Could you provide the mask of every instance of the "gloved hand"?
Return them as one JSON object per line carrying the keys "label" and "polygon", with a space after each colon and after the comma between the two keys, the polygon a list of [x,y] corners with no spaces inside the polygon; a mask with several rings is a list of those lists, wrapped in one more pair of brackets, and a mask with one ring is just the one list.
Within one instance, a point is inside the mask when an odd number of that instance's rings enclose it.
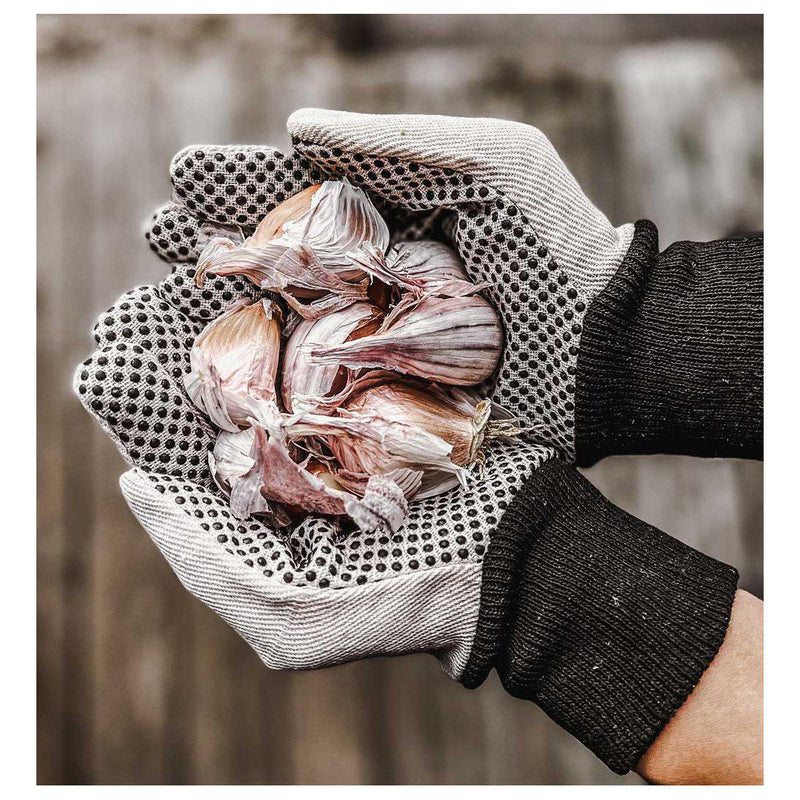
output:
{"label": "gloved hand", "polygon": [[[209,187],[204,202],[193,203],[192,212],[175,204],[158,211],[149,232],[150,243],[166,258],[183,258],[159,285],[138,287],[124,295],[96,321],[94,354],[76,371],[75,388],[84,405],[99,420],[132,468],[120,481],[127,502],[187,588],[227,620],[249,642],[269,667],[296,669],[324,666],[371,655],[423,651],[435,652],[451,677],[460,678],[471,650],[478,613],[481,567],[491,532],[530,473],[555,455],[543,446],[499,443],[488,456],[482,481],[473,481],[469,490],[417,502],[399,535],[355,533],[343,540],[328,520],[314,517],[297,526],[288,536],[271,530],[257,520],[237,522],[210,477],[206,457],[217,431],[188,399],[183,384],[192,343],[206,324],[241,296],[256,297],[257,289],[244,279],[209,276],[202,290],[195,285],[193,256],[210,222],[205,216],[214,210],[214,223],[232,226],[236,218],[221,215]],[[253,195],[258,211],[249,211],[251,223],[288,196],[322,178],[300,158],[284,156],[270,148],[193,148],[178,154],[172,166],[177,198],[183,193],[178,177],[211,168],[238,186],[237,176],[250,175],[264,195]],[[265,176],[253,169],[262,164]]]}
{"label": "gloved hand", "polygon": [[[735,572],[611,506],[549,447],[522,443],[498,444],[489,451],[483,478],[460,490],[417,503],[401,531],[394,535],[354,533],[343,537],[324,518],[309,519],[289,532],[274,532],[255,520],[237,522],[210,480],[205,458],[216,431],[186,397],[182,378],[189,369],[189,348],[205,323],[253,286],[233,278],[214,278],[202,289],[195,287],[193,259],[209,225],[252,224],[278,201],[318,179],[303,160],[264,148],[191,147],[178,154],[172,166],[177,202],[158,213],[150,232],[150,243],[177,266],[160,284],[131,290],[100,318],[95,329],[96,351],[76,372],[75,389],[133,467],[120,481],[125,499],[186,587],[229,622],[271,667],[297,669],[317,667],[372,655],[425,651],[435,653],[450,676],[473,688],[495,667],[509,692],[534,701],[620,773],[631,768],[691,690],[723,640],[736,581]],[[509,336],[504,364],[512,362],[516,338]]]}
{"label": "gloved hand", "polygon": [[761,458],[763,403],[763,238],[753,237],[708,243],[676,242],[660,254],[656,226],[645,219],[615,228],[587,198],[544,134],[527,125],[499,120],[412,115],[372,115],[304,108],[291,116],[287,125],[296,150],[322,169],[351,180],[398,209],[433,212],[460,253],[473,279],[495,283],[494,299],[504,318],[508,344],[498,375],[496,397],[510,411],[541,428],[540,438],[584,467],[609,454],[673,453],[717,457]]}

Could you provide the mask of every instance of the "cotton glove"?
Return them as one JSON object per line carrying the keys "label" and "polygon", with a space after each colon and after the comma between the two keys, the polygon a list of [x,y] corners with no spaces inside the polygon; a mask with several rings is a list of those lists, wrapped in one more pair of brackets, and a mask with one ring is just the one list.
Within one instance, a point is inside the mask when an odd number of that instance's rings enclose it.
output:
{"label": "cotton glove", "polygon": [[[206,457],[217,431],[189,401],[183,387],[191,345],[205,324],[254,287],[234,278],[213,278],[201,289],[195,286],[193,260],[209,227],[237,225],[238,209],[252,224],[280,200],[320,178],[300,159],[263,148],[192,147],[179,153],[172,165],[177,201],[157,213],[150,230],[150,243],[176,266],[159,285],[134,288],[99,318],[95,329],[96,351],[75,373],[75,391],[134,467],[122,476],[121,487],[127,502],[186,587],[231,624],[271,668],[312,669],[368,656],[423,651],[436,654],[448,675],[474,688],[495,668],[509,693],[534,701],[619,773],[631,769],[696,683],[723,639],[737,578],[735,572],[613,507],[550,447],[518,442],[492,444],[483,473],[464,488],[415,504],[401,531],[340,534],[328,519],[311,518],[289,531],[273,531],[255,519],[236,521],[209,476]],[[208,195],[189,194],[187,169],[224,178]],[[390,217],[393,227],[408,224],[409,216]],[[245,205],[226,192],[238,185]],[[421,216],[411,223],[423,229],[431,220]],[[515,341],[508,337],[505,361]]]}
{"label": "cotton glove", "polygon": [[498,120],[423,116],[387,116],[304,109],[289,117],[289,130],[296,150],[318,166],[356,182],[397,209],[430,213],[460,253],[473,279],[495,283],[494,301],[502,312],[509,342],[499,373],[496,396],[507,408],[541,429],[541,438],[584,467],[612,454],[671,453],[711,457],[761,458],[763,435],[763,237],[755,236],[712,242],[677,242],[659,253],[657,227],[645,219],[615,228],[586,197],[544,134],[528,125]]}

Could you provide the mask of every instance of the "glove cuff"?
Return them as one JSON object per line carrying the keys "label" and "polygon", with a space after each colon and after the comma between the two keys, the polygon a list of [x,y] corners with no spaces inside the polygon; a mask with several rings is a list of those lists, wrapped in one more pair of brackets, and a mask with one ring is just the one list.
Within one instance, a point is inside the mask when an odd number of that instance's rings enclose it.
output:
{"label": "glove cuff", "polygon": [[659,254],[657,229],[651,222],[636,222],[634,239],[621,267],[603,291],[592,302],[584,319],[576,376],[576,463],[586,467],[607,455],[665,453],[715,457],[761,458],[763,435],[763,238],[751,237],[704,243],[677,242]]}
{"label": "glove cuff", "polygon": [[536,702],[550,716],[621,775],[633,768],[669,720],[687,698],[714,657],[725,636],[738,577],[736,570],[704,555],[611,505],[590,483],[565,463],[552,460],[539,469],[512,502],[490,544],[484,565],[479,616],[474,645],[461,682],[470,689],[479,686],[494,666],[509,694]]}

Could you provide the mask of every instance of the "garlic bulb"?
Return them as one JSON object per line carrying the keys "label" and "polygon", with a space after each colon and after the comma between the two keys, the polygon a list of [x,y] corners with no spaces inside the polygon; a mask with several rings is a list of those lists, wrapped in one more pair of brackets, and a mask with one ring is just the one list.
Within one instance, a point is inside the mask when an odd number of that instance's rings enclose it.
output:
{"label": "garlic bulb", "polygon": [[500,322],[492,306],[479,295],[457,297],[427,298],[403,308],[402,303],[394,310],[378,333],[338,345],[323,346],[312,351],[313,359],[320,364],[340,364],[350,367],[377,367],[396,371],[456,386],[467,386],[477,384],[491,376],[497,366],[502,352],[503,338]]}
{"label": "garlic bulb", "polygon": [[[449,457],[458,466],[467,466],[477,459],[491,411],[489,401],[480,401],[469,414],[448,399],[444,393],[437,395],[401,380],[394,380],[369,387],[355,395],[345,403],[344,408],[368,416],[375,416],[416,426],[442,439],[453,447]],[[335,454],[337,450],[335,441],[331,446]]]}
{"label": "garlic bulb", "polygon": [[192,402],[205,412],[214,424],[226,431],[235,432],[251,418],[259,403],[275,399],[276,391],[275,385],[280,351],[280,311],[272,301],[265,299],[251,304],[245,300],[239,301],[205,328],[195,341],[190,354],[190,371],[184,378],[185,388]]}
{"label": "garlic bulb", "polygon": [[[355,284],[366,289],[365,273],[346,256],[347,251],[357,249],[367,241],[383,253],[389,245],[389,231],[384,221],[364,192],[344,181],[327,181],[291,198],[264,218],[252,236],[240,247],[227,239],[218,237],[211,240],[199,257],[196,280],[201,286],[206,273],[221,275],[242,274],[262,289],[281,292],[294,297],[317,297],[326,292],[340,293],[347,284]],[[311,265],[314,275],[305,275]]]}
{"label": "garlic bulb", "polygon": [[323,398],[342,389],[344,384],[346,369],[337,364],[315,364],[311,362],[310,349],[327,344],[338,344],[373,333],[378,329],[381,317],[379,310],[367,303],[361,302],[314,320],[306,320],[297,325],[285,346],[282,371],[281,394],[285,408],[291,413],[293,406],[293,397]]}

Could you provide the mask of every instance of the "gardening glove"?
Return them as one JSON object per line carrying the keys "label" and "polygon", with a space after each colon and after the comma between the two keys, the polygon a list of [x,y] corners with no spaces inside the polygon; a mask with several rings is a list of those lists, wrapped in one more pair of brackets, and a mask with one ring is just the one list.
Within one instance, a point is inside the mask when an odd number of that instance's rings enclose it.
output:
{"label": "gardening glove", "polygon": [[659,254],[657,229],[648,220],[616,227],[589,201],[544,134],[527,125],[499,120],[413,115],[372,115],[304,108],[290,116],[288,127],[295,149],[324,171],[350,179],[397,209],[435,214],[474,280],[494,283],[493,298],[504,318],[508,343],[495,388],[498,400],[517,416],[541,427],[541,439],[586,466],[609,454],[666,452],[701,456],[762,457],[763,416],[763,239],[759,236],[707,243],[678,242]]}
{"label": "gardening glove", "polygon": [[[473,477],[468,487],[412,504],[410,516],[398,532],[342,533],[327,519],[313,516],[292,529],[275,531],[255,519],[237,521],[211,479],[206,460],[217,432],[183,390],[191,345],[206,323],[254,288],[235,278],[216,278],[197,288],[189,254],[159,285],[134,288],[100,317],[95,329],[96,351],[76,372],[75,389],[82,402],[107,431],[132,469],[120,478],[124,498],[186,587],[233,626],[270,668],[310,669],[370,656],[424,651],[436,655],[448,676],[476,688],[494,667],[509,693],[532,700],[619,773],[631,769],[693,688],[723,641],[736,583],[736,572],[614,508],[551,448],[523,442],[495,442],[488,452],[482,475]],[[224,175],[251,174],[248,164],[271,163],[284,175],[264,188],[263,214],[283,196],[317,179],[302,161],[265,149],[203,147],[184,150],[172,165],[194,162],[198,151]],[[167,221],[201,235],[200,203],[195,203],[194,216],[177,204],[161,212],[155,225],[168,232]],[[227,164],[241,165],[240,172],[228,172]]]}

